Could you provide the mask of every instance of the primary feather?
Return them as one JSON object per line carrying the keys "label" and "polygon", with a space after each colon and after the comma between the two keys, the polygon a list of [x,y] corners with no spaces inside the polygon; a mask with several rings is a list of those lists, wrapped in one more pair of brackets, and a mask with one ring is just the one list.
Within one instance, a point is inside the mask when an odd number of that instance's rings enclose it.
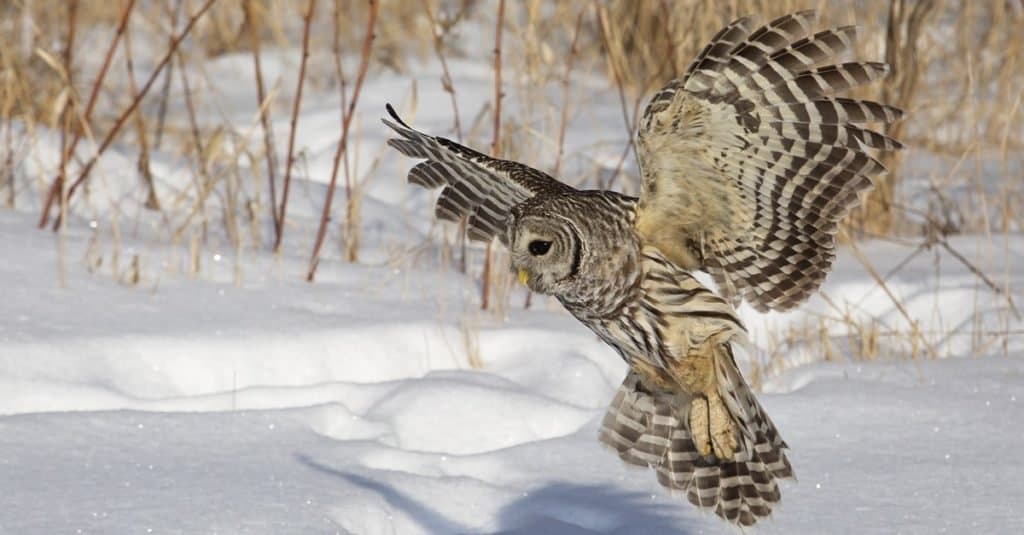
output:
{"label": "primary feather", "polygon": [[492,158],[470,148],[444,138],[428,135],[411,128],[401,120],[389,103],[386,108],[392,120],[384,119],[384,123],[402,137],[388,140],[388,144],[406,156],[427,159],[412,168],[408,176],[409,182],[429,188],[444,187],[435,206],[435,214],[439,219],[457,222],[464,217],[468,217],[467,234],[474,240],[487,241],[495,237],[505,240],[505,221],[512,207],[540,193],[573,192],[573,188],[540,171],[517,162]]}
{"label": "primary feather", "polygon": [[727,296],[748,301],[759,310],[787,310],[799,304],[818,288],[833,264],[838,223],[872,185],[872,178],[886,169],[867,149],[896,150],[900,143],[860,125],[866,122],[890,122],[901,118],[899,109],[877,103],[833,96],[839,92],[877,79],[888,73],[887,65],[870,62],[848,62],[825,65],[852,47],[853,27],[834,28],[810,35],[814,14],[808,10],[781,17],[754,31],[750,17],[732,22],[706,47],[681,78],[670,83],[652,99],[645,110],[638,133],[638,153],[644,182],[637,217],[640,234],[686,268],[708,270]]}

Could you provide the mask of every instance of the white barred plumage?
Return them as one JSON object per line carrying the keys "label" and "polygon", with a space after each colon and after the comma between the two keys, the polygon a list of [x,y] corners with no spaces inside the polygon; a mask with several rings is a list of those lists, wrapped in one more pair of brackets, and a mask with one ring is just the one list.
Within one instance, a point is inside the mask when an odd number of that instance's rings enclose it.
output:
{"label": "white barred plumage", "polygon": [[[850,47],[854,29],[846,26],[810,34],[814,17],[810,11],[786,15],[756,30],[749,16],[729,24],[708,44],[684,74],[653,96],[642,117],[636,140],[643,186],[639,199],[608,191],[579,191],[521,163],[495,159],[451,141],[412,130],[389,106],[386,122],[399,136],[388,143],[407,156],[424,159],[409,171],[409,181],[428,188],[442,188],[436,207],[437,218],[456,221],[466,217],[469,238],[488,241],[496,237],[509,247],[513,266],[531,289],[558,298],[565,308],[619,353],[631,368],[601,424],[600,439],[629,463],[653,467],[662,486],[685,492],[690,502],[736,524],[749,525],[770,514],[780,495],[777,480],[793,476],[781,437],[739,372],[733,350],[745,340],[745,330],[732,305],[742,299],[760,310],[785,310],[800,304],[821,285],[834,259],[837,224],[884,169],[867,149],[895,150],[899,143],[860,124],[897,120],[902,112],[884,104],[838,97],[835,93],[885,76],[888,67],[880,63],[855,62],[826,65]],[[707,270],[719,286],[722,297],[698,283],[691,271]]]}

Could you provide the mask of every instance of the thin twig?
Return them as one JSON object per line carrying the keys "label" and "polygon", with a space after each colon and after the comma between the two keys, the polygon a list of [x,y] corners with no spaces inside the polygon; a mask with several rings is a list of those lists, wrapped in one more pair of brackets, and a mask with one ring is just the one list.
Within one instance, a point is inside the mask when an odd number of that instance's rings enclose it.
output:
{"label": "thin twig", "polygon": [[495,104],[493,118],[493,127],[491,149],[492,157],[500,157],[501,114],[502,96],[503,98],[502,85],[502,73],[501,69],[502,65],[501,58],[502,34],[505,0],[499,0],[496,28],[496,35],[494,53],[494,69],[495,73],[494,82],[494,98]]}
{"label": "thin twig", "polygon": [[1017,319],[1021,320],[1021,314],[1014,301],[1011,294],[1006,292],[993,281],[983,272],[959,252],[951,246],[945,238],[938,239],[939,244],[986,284],[993,292],[1004,297],[1007,301],[1009,307]]}
{"label": "thin twig", "polygon": [[[70,200],[77,188],[87,180],[93,167],[102,155],[111,144],[125,122],[138,106],[153,84],[158,76],[170,61],[180,44],[189,33],[197,21],[213,4],[217,0],[207,0],[197,12],[191,16],[186,26],[171,43],[170,47],[139,92],[137,96],[118,118],[97,150],[81,170],[77,179],[68,192],[68,199]],[[48,205],[43,208],[44,214],[50,210]],[[45,216],[40,223],[45,226]]]}
{"label": "thin twig", "polygon": [[253,58],[258,103],[260,111],[259,117],[263,134],[265,156],[267,171],[270,209],[274,227],[275,243],[280,237],[282,230],[282,223],[278,215],[276,192],[276,154],[273,141],[273,134],[270,118],[270,107],[266,101],[267,97],[262,69],[260,50],[260,27],[261,15],[256,12],[253,0],[247,0],[244,5],[245,12],[248,22],[248,30]]}
{"label": "thin twig", "polygon": [[462,142],[460,118],[459,117],[456,94],[446,59],[443,53],[443,44],[442,35],[429,5],[428,0],[422,0],[423,9],[427,17],[430,24],[435,52],[440,62],[442,69],[442,87],[450,96],[453,110],[455,134],[456,138],[460,143]]}
{"label": "thin twig", "polygon": [[[203,142],[197,118],[196,110],[192,95],[192,90],[187,73],[187,67],[184,54],[178,51],[178,61],[180,65],[179,74],[193,142],[197,167],[197,177],[194,181],[196,190],[196,209],[201,210],[203,216],[201,220],[205,240],[207,218],[206,213],[206,200],[213,185],[213,181],[209,176],[207,164],[207,150]],[[175,234],[178,235],[186,226],[191,218],[191,214]]]}
{"label": "thin twig", "polygon": [[[358,257],[358,228],[355,223],[355,208],[354,187],[351,166],[350,154],[347,150],[347,136],[343,158],[343,165],[345,184],[345,218],[344,235],[346,259],[350,262],[355,262]],[[333,52],[336,74],[339,80],[341,121],[343,125],[350,116],[346,106],[348,99],[348,79],[344,71],[341,48],[341,12],[343,0],[335,0],[335,4],[333,40]],[[340,142],[336,150],[341,148]]]}
{"label": "thin twig", "polygon": [[[624,164],[631,151],[638,160],[636,152],[635,134],[639,126],[640,110],[644,95],[650,90],[652,84],[662,79],[664,74],[667,69],[674,66],[675,43],[671,39],[672,32],[669,26],[670,17],[662,16],[668,40],[669,49],[663,55],[657,71],[644,80],[633,103],[632,117],[629,112],[625,92],[625,73],[620,72],[618,67],[622,62],[613,57],[613,52],[609,32],[611,28],[607,7],[595,4],[602,43],[609,57],[609,63],[616,81],[622,114],[627,132],[628,142],[621,155],[607,184],[598,184],[602,188],[611,188],[617,178],[621,175]],[[666,5],[662,4],[663,12]]]}
{"label": "thin twig", "polygon": [[[166,118],[173,74],[174,63],[172,61],[167,67],[164,76],[164,80],[157,111],[157,121],[155,129],[153,151],[159,151],[162,141]],[[184,0],[177,0],[172,10],[168,5],[168,14],[171,24],[170,28],[171,30],[170,35],[173,37],[184,3]]]}
{"label": "thin twig", "polygon": [[[61,184],[63,184],[66,176],[66,166],[71,154],[67,138],[71,124],[71,119],[73,115],[74,97],[73,66],[73,54],[77,22],[78,8],[79,4],[78,0],[72,0],[68,5],[68,24],[67,41],[65,45],[63,57],[64,79],[68,96],[63,107],[60,117],[61,127],[60,133],[61,147],[59,170]],[[63,210],[66,199],[62,196],[61,201]]]}
{"label": "thin twig", "polygon": [[[145,202],[145,207],[154,210],[160,210],[160,204],[156,194],[154,179],[150,165],[150,153],[147,133],[142,113],[137,109],[134,113],[135,124],[139,143],[139,155],[137,163],[137,167],[148,187],[147,198]],[[124,42],[125,61],[131,97],[135,98],[138,93],[138,89],[134,69],[134,60],[132,52],[131,33],[130,27],[125,33]]]}
{"label": "thin twig", "polygon": [[[68,192],[66,188],[66,167],[71,154],[67,140],[76,101],[73,80],[73,54],[79,4],[78,0],[73,0],[68,6],[68,26],[67,41],[64,52],[64,75],[68,98],[66,100],[60,117],[61,125],[60,135],[61,151],[59,167],[60,205],[61,221],[65,220],[68,207]],[[65,243],[65,225],[60,225],[58,241],[58,273],[61,287],[66,286]]]}
{"label": "thin twig", "polygon": [[562,82],[562,88],[563,90],[561,115],[558,134],[556,160],[553,168],[552,175],[557,177],[563,160],[564,152],[564,143],[568,120],[569,110],[570,84],[570,78],[574,60],[578,52],[578,40],[585,10],[581,9],[577,17],[572,40],[568,56],[566,62],[566,66]]}
{"label": "thin twig", "polygon": [[[504,15],[505,1],[499,0],[496,27],[496,33],[494,53],[495,88],[494,97],[495,103],[493,119],[493,135],[491,147],[492,156],[500,158],[501,108],[502,97],[501,64],[502,32]],[[487,310],[489,306],[490,281],[493,239],[486,245],[482,277],[481,296],[481,310]]]}
{"label": "thin twig", "polygon": [[4,164],[0,169],[6,180],[0,178],[0,182],[4,182],[8,185],[7,196],[5,200],[5,207],[14,209],[16,200],[14,157],[15,153],[14,144],[14,137],[13,114],[10,113],[9,105],[9,101],[0,104],[0,114],[3,118],[4,126],[3,130],[5,142],[4,145],[5,153]]}
{"label": "thin twig", "polygon": [[618,68],[618,62],[612,57],[612,49],[608,35],[609,21],[606,7],[595,3],[598,25],[602,42],[606,52],[609,56],[609,64],[614,76],[618,93],[623,120],[627,130],[628,143],[619,159],[615,169],[607,184],[601,184],[600,176],[598,188],[609,188],[621,172],[629,153],[634,148],[633,131],[633,120],[630,119],[623,78]]}
{"label": "thin twig", "polygon": [[294,150],[298,116],[300,110],[309,52],[309,46],[311,23],[315,10],[316,0],[310,0],[304,18],[302,54],[295,98],[294,100],[291,118],[287,157],[281,202],[278,215],[279,231],[275,237],[274,252],[279,253],[282,243],[290,186],[295,159]]}
{"label": "thin twig", "polygon": [[[66,151],[69,155],[74,153],[83,132],[87,130],[97,98],[115,51],[127,25],[128,20],[135,4],[135,0],[129,0],[123,11],[115,34],[106,52],[102,66],[93,85],[84,111],[81,118],[82,128],[77,131]],[[48,221],[50,209],[56,197],[62,191],[65,179],[63,167],[58,176],[54,178],[46,198],[43,204],[43,208],[38,225],[39,229],[45,227]]]}
{"label": "thin twig", "polygon": [[879,286],[885,293],[909,325],[913,334],[917,336],[930,353],[933,358],[937,358],[938,352],[928,340],[922,335],[918,322],[912,319],[904,305],[892,292],[886,283],[871,263],[862,252],[856,244],[856,241],[850,241],[849,246],[855,257],[862,265]]}
{"label": "thin twig", "polygon": [[[462,143],[462,131],[454,83],[449,71],[447,61],[443,52],[443,34],[452,26],[446,26],[443,32],[431,10],[428,0],[422,0],[423,9],[427,16],[431,26],[434,48],[442,68],[442,88],[449,94],[453,111],[453,116],[455,135],[458,142]],[[467,237],[465,232],[466,218],[461,218],[456,235],[460,252],[460,260],[458,266],[460,273],[466,274],[466,266]],[[461,17],[464,11],[460,11],[456,18]]]}
{"label": "thin twig", "polygon": [[375,36],[374,32],[379,4],[376,0],[370,0],[366,34],[363,43],[359,68],[351,100],[348,102],[347,111],[342,101],[343,116],[342,133],[334,157],[331,177],[327,192],[315,243],[311,258],[306,280],[311,283],[314,279],[323,242],[325,238],[342,155],[347,152],[348,135],[360,93],[368,68],[372,46]]}

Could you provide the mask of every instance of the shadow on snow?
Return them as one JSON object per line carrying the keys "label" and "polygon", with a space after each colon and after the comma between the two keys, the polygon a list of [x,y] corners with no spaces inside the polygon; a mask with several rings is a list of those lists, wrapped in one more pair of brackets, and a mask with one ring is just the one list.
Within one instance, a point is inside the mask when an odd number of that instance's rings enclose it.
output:
{"label": "shadow on snow", "polygon": [[[583,485],[566,482],[554,482],[540,487],[501,508],[494,523],[498,528],[490,533],[497,535],[523,535],[666,534],[684,534],[692,532],[680,524],[686,521],[676,514],[679,510],[671,504],[653,501],[650,494],[626,491],[605,485]],[[406,515],[425,532],[456,534],[480,533],[480,528],[474,528],[448,518],[434,510],[429,504],[411,497],[398,488],[367,476],[329,466],[299,453],[295,458],[303,465],[378,494],[394,509]]]}

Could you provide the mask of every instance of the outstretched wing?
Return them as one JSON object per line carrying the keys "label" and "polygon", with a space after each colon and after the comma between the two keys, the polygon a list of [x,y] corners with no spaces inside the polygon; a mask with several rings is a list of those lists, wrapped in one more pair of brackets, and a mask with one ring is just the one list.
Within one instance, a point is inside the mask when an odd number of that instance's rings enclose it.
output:
{"label": "outstretched wing", "polygon": [[435,214],[439,219],[457,221],[468,216],[467,234],[470,239],[489,242],[496,234],[504,243],[506,239],[505,226],[506,218],[512,207],[537,194],[576,191],[569,186],[538,170],[516,162],[492,158],[474,150],[444,138],[428,135],[413,129],[400,119],[389,103],[386,110],[393,120],[383,119],[384,123],[402,137],[388,140],[388,144],[407,156],[426,160],[415,165],[408,174],[409,182],[431,189],[444,186],[435,206]]}
{"label": "outstretched wing", "polygon": [[852,45],[854,27],[833,28],[810,35],[815,13],[807,11],[781,17],[756,30],[750,18],[739,19],[726,27],[707,45],[681,78],[673,81],[653,97],[645,110],[638,133],[638,152],[643,180],[636,225],[640,235],[682,266],[708,270],[727,297],[749,301],[757,310],[786,310],[799,304],[821,285],[833,262],[838,221],[846,215],[885,167],[866,149],[894,150],[902,147],[897,141],[859,125],[866,122],[891,122],[903,115],[899,109],[873,102],[835,97],[836,93],[883,77],[889,71],[886,64],[868,62],[832,63]]}

